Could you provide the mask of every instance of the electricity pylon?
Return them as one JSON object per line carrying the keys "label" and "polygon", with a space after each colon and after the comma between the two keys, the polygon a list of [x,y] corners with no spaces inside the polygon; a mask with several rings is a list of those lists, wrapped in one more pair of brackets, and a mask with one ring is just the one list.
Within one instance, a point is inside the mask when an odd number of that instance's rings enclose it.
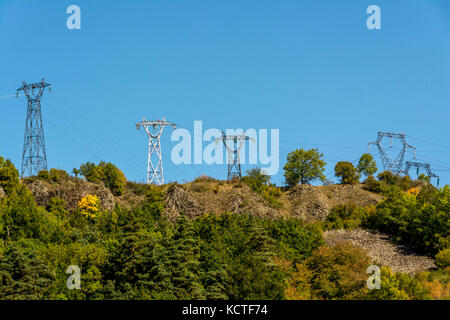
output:
{"label": "electricity pylon", "polygon": [[[143,120],[135,125],[138,130],[142,127],[145,131],[149,139],[148,156],[147,179],[147,184],[158,184],[160,185],[164,183],[163,172],[163,168],[160,138],[166,125],[171,125],[174,130],[176,128],[176,124],[168,122],[163,118],[162,120],[148,121],[144,117]],[[154,154],[157,159],[157,163],[155,167],[152,161],[152,157]]]}
{"label": "electricity pylon", "polygon": [[41,112],[41,107],[40,100],[47,86],[51,92],[51,85],[47,83],[42,79],[41,83],[27,84],[24,81],[22,86],[17,89],[16,96],[17,98],[19,95],[19,91],[23,91],[28,100],[26,121],[24,141],[22,158],[21,173],[22,178],[26,174],[30,176],[38,175],[39,171],[47,169],[47,162],[45,146],[44,133]]}
{"label": "electricity pylon", "polygon": [[419,170],[420,168],[425,169],[426,172],[428,177],[433,178],[437,178],[437,184],[439,187],[439,176],[438,176],[432,172],[430,164],[426,163],[414,162],[407,161],[404,173],[409,176],[409,171],[411,167],[416,167],[417,169],[417,175],[419,175]]}
{"label": "electricity pylon", "polygon": [[[370,145],[375,144],[378,148],[383,166],[385,171],[389,171],[394,174],[398,174],[403,173],[403,167],[407,149],[409,148],[414,150],[414,160],[416,157],[416,148],[410,145],[406,142],[405,134],[401,133],[394,133],[378,132],[378,136],[377,141],[368,143],[368,150],[370,153]],[[394,161],[392,161],[386,151],[383,147],[381,143],[384,138],[390,138],[390,147],[392,148],[394,139],[398,139],[402,144],[402,148],[400,152]]]}
{"label": "electricity pylon", "polygon": [[255,140],[250,137],[243,134],[241,135],[226,135],[222,130],[222,137],[216,138],[215,142],[222,141],[227,151],[228,155],[228,169],[227,180],[231,180],[235,177],[241,178],[242,177],[240,157],[240,151],[246,140]]}

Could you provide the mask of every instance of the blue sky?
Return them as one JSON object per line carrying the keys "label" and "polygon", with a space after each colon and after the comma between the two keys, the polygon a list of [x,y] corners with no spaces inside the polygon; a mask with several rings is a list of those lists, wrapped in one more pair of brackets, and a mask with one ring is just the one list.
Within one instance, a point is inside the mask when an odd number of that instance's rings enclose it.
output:
{"label": "blue sky", "polygon": [[[284,165],[287,153],[297,148],[319,148],[328,163],[326,173],[332,181],[334,164],[340,160],[354,161],[367,150],[367,143],[376,139],[377,131],[405,132],[410,144],[417,148],[417,160],[430,162],[442,183],[450,183],[450,144],[449,140],[450,98],[450,2],[446,0],[350,0],[291,0],[200,1],[192,0],[164,1],[108,1],[0,0],[0,137],[0,154],[9,158],[20,168],[26,107],[25,98],[9,98],[23,81],[36,82],[43,77],[53,85],[53,93],[45,95],[42,102],[48,166],[69,170],[87,161],[110,161],[119,166],[130,180],[142,181],[146,176],[147,141],[144,133],[136,130],[135,125],[144,116],[148,119],[166,118],[184,128],[193,129],[193,120],[202,120],[204,128],[273,128],[280,129],[280,166]],[[189,181],[203,173],[221,179],[226,179],[226,165],[173,165],[170,160],[170,150],[176,144],[170,141],[171,128],[166,130],[163,139],[165,181]],[[73,3],[81,7],[82,13],[82,30],[66,29],[66,8]],[[368,30],[366,8],[374,3],[381,8],[381,30]],[[279,184],[284,181],[282,168],[272,179]],[[252,167],[244,164],[243,171]]]}

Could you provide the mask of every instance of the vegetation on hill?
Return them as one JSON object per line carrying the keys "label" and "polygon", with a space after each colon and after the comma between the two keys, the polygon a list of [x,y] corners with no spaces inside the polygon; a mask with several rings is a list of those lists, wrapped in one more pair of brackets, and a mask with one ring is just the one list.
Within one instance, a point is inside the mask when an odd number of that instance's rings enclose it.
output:
{"label": "vegetation on hill", "polygon": [[[364,208],[353,205],[341,206],[333,209],[324,223],[307,223],[295,217],[261,217],[244,212],[235,213],[227,212],[189,216],[181,209],[176,219],[169,219],[165,213],[167,187],[151,186],[127,182],[122,172],[114,165],[102,162],[98,165],[88,163],[73,171],[92,183],[107,186],[118,198],[133,193],[143,199],[129,206],[122,206],[119,201],[114,206],[105,208],[96,194],[88,194],[81,197],[74,207],[69,207],[65,200],[55,195],[43,206],[37,205],[34,195],[19,178],[18,173],[10,161],[0,158],[0,214],[0,299],[432,299],[449,298],[449,239],[450,189],[446,187],[437,191],[424,182],[414,182],[383,174],[366,182],[366,187],[383,195],[386,199],[375,206]],[[432,256],[436,255],[438,270],[412,275],[395,273],[386,267],[382,268],[382,290],[367,290],[367,267],[373,262],[362,249],[349,244],[328,247],[324,241],[321,228],[353,228],[357,226],[377,229],[396,236],[398,241],[407,243]],[[240,182],[235,182],[231,188],[237,194],[240,189],[239,184],[248,185],[251,190],[273,206],[278,206],[283,192],[269,182],[268,177],[258,170],[253,170]],[[54,184],[79,179],[59,170],[49,170],[34,178]],[[67,288],[67,267],[77,265],[81,271],[81,290]],[[319,165],[316,177],[321,171],[317,151],[313,152]]]}

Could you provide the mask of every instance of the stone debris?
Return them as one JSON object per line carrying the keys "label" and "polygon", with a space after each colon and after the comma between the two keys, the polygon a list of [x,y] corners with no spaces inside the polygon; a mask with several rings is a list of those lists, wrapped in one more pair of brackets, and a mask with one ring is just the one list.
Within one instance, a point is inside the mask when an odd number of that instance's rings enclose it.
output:
{"label": "stone debris", "polygon": [[332,230],[324,232],[323,236],[327,244],[331,246],[343,242],[349,242],[366,250],[367,254],[372,258],[374,262],[390,267],[392,271],[413,274],[436,267],[432,258],[414,253],[409,247],[402,245],[394,244],[391,240],[391,236],[377,232],[361,229],[355,229],[353,230]]}

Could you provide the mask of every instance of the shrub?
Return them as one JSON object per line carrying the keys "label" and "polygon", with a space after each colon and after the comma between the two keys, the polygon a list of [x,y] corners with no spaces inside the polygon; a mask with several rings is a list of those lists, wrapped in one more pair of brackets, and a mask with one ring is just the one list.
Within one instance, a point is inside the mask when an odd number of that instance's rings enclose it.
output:
{"label": "shrub", "polygon": [[114,195],[119,196],[122,194],[125,187],[126,180],[125,176],[121,170],[114,165],[110,163],[100,162],[99,167],[100,167],[104,177],[103,181],[106,187],[108,187]]}
{"label": "shrub", "polygon": [[430,297],[424,285],[416,278],[408,274],[400,273],[395,273],[388,267],[383,266],[381,269],[380,281],[381,279],[381,288],[370,290],[366,296],[366,299],[385,300],[404,300],[421,299],[419,300],[429,299]]}
{"label": "shrub", "polygon": [[360,207],[353,203],[349,203],[351,204],[338,205],[332,208],[325,221],[324,225],[326,229],[351,229],[359,227],[364,219],[370,214],[370,212],[374,211],[374,207],[368,208]]}
{"label": "shrub", "polygon": [[314,251],[320,246],[324,245],[324,241],[321,232],[316,225],[305,225],[301,220],[293,218],[289,219],[278,219],[273,221],[269,221],[269,235],[275,239],[285,259],[287,259],[294,264],[298,263],[311,256]]}
{"label": "shrub", "polygon": [[202,176],[196,178],[193,182],[195,183],[196,182],[212,182],[217,181],[217,180],[211,177],[204,174],[200,175]]}
{"label": "shrub", "polygon": [[417,196],[403,192],[398,186],[392,186],[385,200],[379,203],[376,208],[375,214],[368,216],[364,223],[367,227],[379,230],[390,234],[397,238],[400,242],[411,245],[420,251],[434,256],[440,250],[446,248],[450,245],[450,236],[448,232],[450,229],[450,187],[447,186],[440,190],[432,197],[430,202],[424,201]]}
{"label": "shrub", "polygon": [[209,190],[208,185],[207,187],[204,183],[200,183],[196,182],[197,183],[192,183],[190,189],[192,191],[201,193],[205,192]]}
{"label": "shrub", "polygon": [[352,163],[345,161],[341,161],[336,164],[335,169],[335,176],[339,178],[340,178],[341,184],[357,184],[359,181],[359,174],[357,170],[353,165]]}
{"label": "shrub", "polygon": [[281,195],[281,191],[270,183],[270,176],[266,175],[260,168],[256,168],[247,171],[247,175],[242,178],[242,182],[246,183],[252,190],[263,197],[272,207],[277,208],[282,208],[283,204],[277,200]]}
{"label": "shrub", "polygon": [[380,181],[376,180],[373,176],[370,176],[365,180],[364,185],[364,189],[376,193],[382,193],[384,189],[383,190],[383,185]]}
{"label": "shrub", "polygon": [[51,181],[59,183],[63,182],[68,181],[70,177],[68,173],[64,170],[51,168],[49,172],[49,177]]}
{"label": "shrub", "polygon": [[40,170],[38,173],[37,177],[38,179],[50,182],[50,175],[48,170]]}
{"label": "shrub", "polygon": [[439,251],[435,258],[436,265],[440,268],[446,269],[444,268],[450,267],[450,248],[446,248]]}
{"label": "shrub", "polygon": [[302,263],[311,274],[310,283],[313,296],[318,299],[345,299],[357,296],[366,290],[366,282],[367,276],[366,271],[371,261],[363,249],[356,247],[349,243],[342,243],[332,247],[321,247],[313,253],[313,255]]}
{"label": "shrub", "polygon": [[67,212],[65,208],[66,204],[65,200],[57,197],[52,197],[48,203],[46,208],[48,212],[49,212],[61,219],[62,218],[67,214]]}
{"label": "shrub", "polygon": [[95,163],[88,162],[80,166],[80,170],[74,170],[74,172],[79,172],[85,177],[87,181],[95,183],[99,183],[103,182],[106,187],[108,187],[115,196],[119,196],[123,193],[125,186],[126,182],[126,178],[122,171],[112,164],[102,161],[97,165],[93,164]]}
{"label": "shrub", "polygon": [[393,172],[388,171],[384,171],[380,173],[379,173],[377,177],[378,177],[379,181],[383,182],[387,185],[395,185],[397,182],[397,176],[392,173]]}
{"label": "shrub", "polygon": [[3,157],[0,157],[0,187],[2,187],[7,195],[9,195],[12,191],[19,183],[19,175],[18,171],[9,159],[5,160],[4,159]]}

